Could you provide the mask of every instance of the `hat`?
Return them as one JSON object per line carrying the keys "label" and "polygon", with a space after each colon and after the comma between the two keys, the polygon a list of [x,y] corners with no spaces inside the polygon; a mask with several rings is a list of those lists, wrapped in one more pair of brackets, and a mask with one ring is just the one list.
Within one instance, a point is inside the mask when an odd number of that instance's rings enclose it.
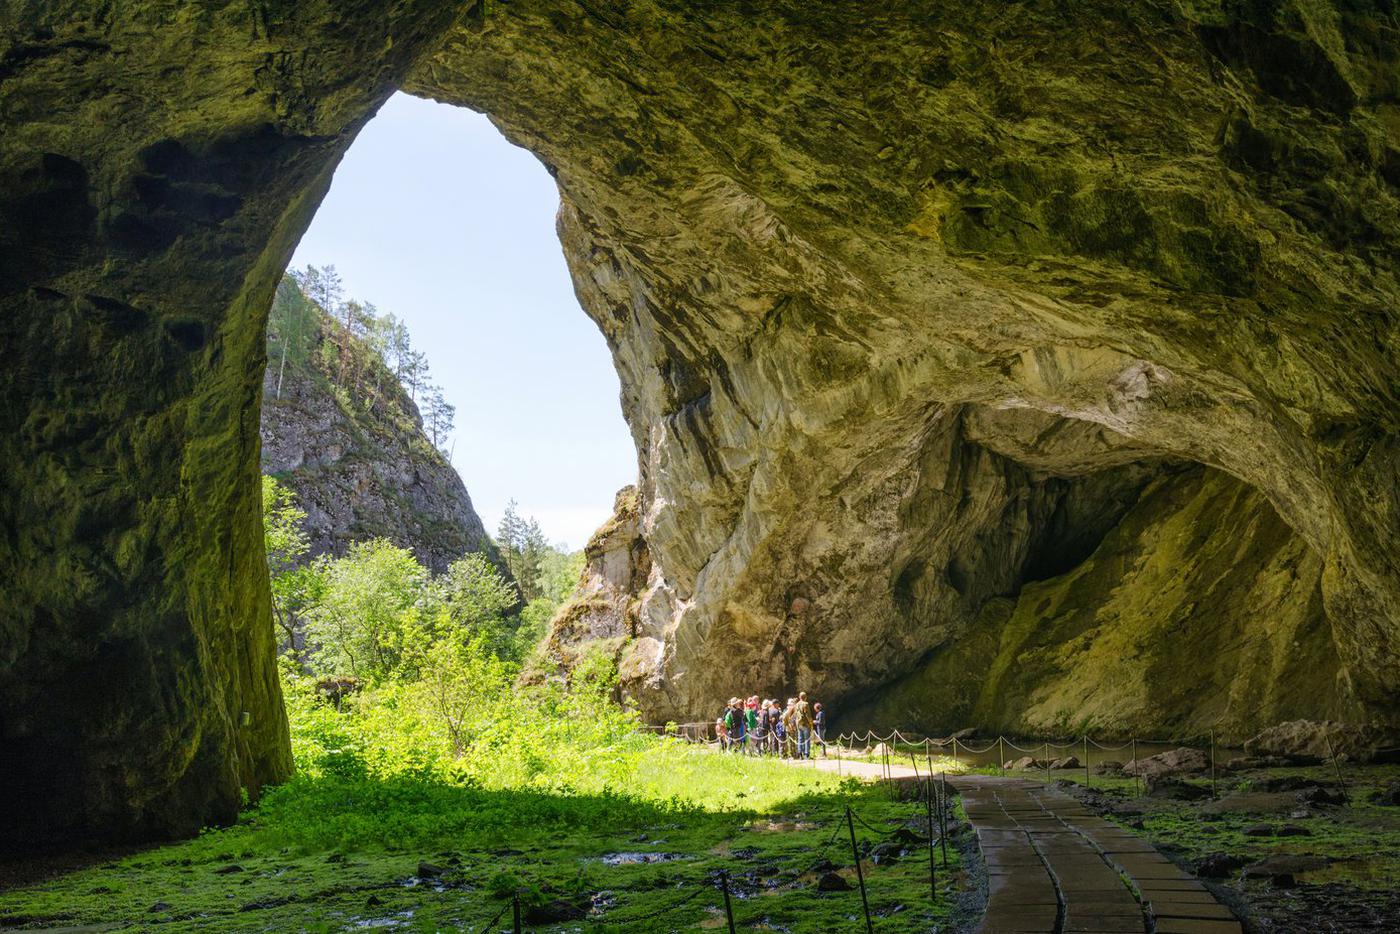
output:
{"label": "hat", "polygon": [[740,703],[739,698],[733,697],[728,701],[728,705],[732,706]]}

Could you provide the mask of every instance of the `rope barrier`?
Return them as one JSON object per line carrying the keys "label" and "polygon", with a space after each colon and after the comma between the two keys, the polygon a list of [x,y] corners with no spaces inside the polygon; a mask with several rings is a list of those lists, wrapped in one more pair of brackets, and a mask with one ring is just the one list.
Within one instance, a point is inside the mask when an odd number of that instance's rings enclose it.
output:
{"label": "rope barrier", "polygon": [[1042,749],[1026,748],[1021,747],[1002,737],[1005,745],[1016,751],[1032,755],[1043,750]]}
{"label": "rope barrier", "polygon": [[[700,883],[697,889],[669,906],[661,909],[655,909],[648,906],[645,910],[645,917],[653,917],[657,915],[673,912],[699,897],[711,891],[709,887]],[[637,918],[618,917],[615,913],[608,918],[609,922],[626,922],[638,920]]]}
{"label": "rope barrier", "polygon": [[823,847],[820,852],[819,858],[824,858],[827,852],[833,844],[842,827],[839,817],[833,820],[833,832],[826,843]]}
{"label": "rope barrier", "polygon": [[835,739],[825,742],[852,750],[858,745],[870,745],[880,743],[908,746],[921,746],[928,752],[932,746],[942,750],[956,744],[959,751],[974,755],[984,755],[997,747],[999,741],[1015,751],[1028,755],[1033,755],[1050,750],[1072,752],[1080,749],[1085,741],[1102,752],[1122,752],[1133,748],[1136,743],[1150,746],[1171,747],[1206,745],[1204,740],[1156,739],[1132,738],[1118,745],[1107,745],[1087,736],[1066,742],[1043,740],[1030,747],[1021,746],[1002,735],[980,748],[970,744],[967,740],[954,741],[951,737],[943,738],[909,736],[897,728],[883,736],[872,730],[840,733]]}
{"label": "rope barrier", "polygon": [[997,742],[993,741],[983,748],[979,750],[967,744],[966,741],[962,741],[961,746],[963,751],[976,755],[984,754],[997,747]]}

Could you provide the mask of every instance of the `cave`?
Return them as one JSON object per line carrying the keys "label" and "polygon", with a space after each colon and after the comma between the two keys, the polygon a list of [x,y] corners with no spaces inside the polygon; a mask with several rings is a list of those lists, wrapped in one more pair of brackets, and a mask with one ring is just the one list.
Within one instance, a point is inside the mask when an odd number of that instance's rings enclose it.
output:
{"label": "cave", "polygon": [[637,493],[614,529],[635,559],[613,580],[626,692],[651,721],[707,719],[734,683],[806,685],[852,716],[1036,730],[1089,721],[1101,730],[1253,730],[1285,715],[1395,720],[1400,709],[1400,377],[1395,249],[1400,220],[1400,49],[1395,12],[1385,5],[1161,3],[897,5],[520,2],[366,3],[25,6],[0,20],[0,327],[6,359],[0,457],[0,841],[180,836],[222,821],[290,770],[258,524],[258,426],[266,316],[277,280],[355,134],[395,90],[481,111],[546,164],[560,186],[559,233],[580,300],[609,341],[641,467]]}

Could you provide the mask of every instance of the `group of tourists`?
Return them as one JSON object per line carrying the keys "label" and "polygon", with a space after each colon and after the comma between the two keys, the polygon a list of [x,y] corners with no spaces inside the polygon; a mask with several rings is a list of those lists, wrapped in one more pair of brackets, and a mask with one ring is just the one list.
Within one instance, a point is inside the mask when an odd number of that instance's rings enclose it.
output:
{"label": "group of tourists", "polygon": [[825,746],[826,715],[821,703],[810,704],[804,691],[796,697],[787,699],[786,706],[781,706],[776,699],[760,699],[757,694],[747,699],[732,698],[714,725],[721,749],[756,755],[767,755],[800,759],[811,758],[812,739]]}

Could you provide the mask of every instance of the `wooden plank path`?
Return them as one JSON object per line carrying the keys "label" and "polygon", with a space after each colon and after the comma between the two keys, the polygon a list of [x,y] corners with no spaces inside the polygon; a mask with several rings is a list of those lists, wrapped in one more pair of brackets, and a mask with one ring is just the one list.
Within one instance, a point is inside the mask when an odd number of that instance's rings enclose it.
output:
{"label": "wooden plank path", "polygon": [[[1090,812],[1071,795],[1037,781],[960,774],[947,779],[960,794],[964,810],[976,834],[988,875],[988,904],[979,932],[986,934],[1145,934],[1243,934],[1241,924],[1199,881],[1170,862],[1145,840]],[[818,759],[810,760],[814,768],[870,779],[884,777],[880,764]],[[915,778],[913,768],[891,765],[890,774],[897,779]]]}

